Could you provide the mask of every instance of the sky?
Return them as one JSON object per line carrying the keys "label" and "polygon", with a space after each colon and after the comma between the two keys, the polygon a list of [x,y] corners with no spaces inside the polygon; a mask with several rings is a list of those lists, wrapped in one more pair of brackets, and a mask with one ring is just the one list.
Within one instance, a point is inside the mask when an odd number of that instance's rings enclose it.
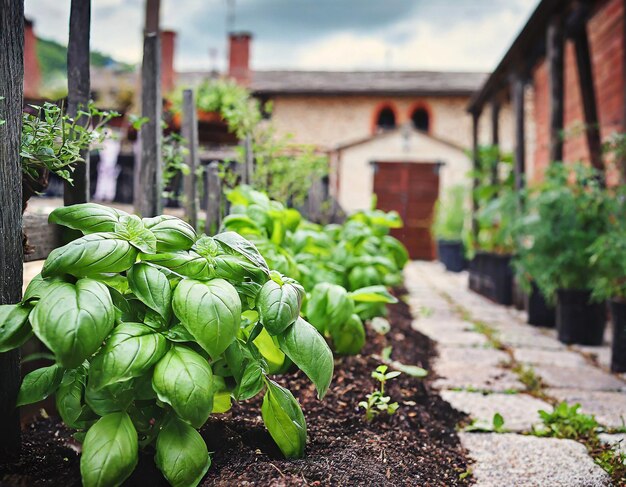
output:
{"label": "sky", "polygon": [[[402,70],[407,69],[475,71],[493,70],[540,0],[161,0],[161,27],[177,31],[176,70],[187,71],[224,68],[227,54],[226,34],[230,30],[246,30],[254,34],[251,63],[254,69]],[[92,47],[125,62],[138,63],[141,59],[144,0],[92,0]],[[70,0],[25,0],[26,16],[34,20],[37,35],[67,44]]]}

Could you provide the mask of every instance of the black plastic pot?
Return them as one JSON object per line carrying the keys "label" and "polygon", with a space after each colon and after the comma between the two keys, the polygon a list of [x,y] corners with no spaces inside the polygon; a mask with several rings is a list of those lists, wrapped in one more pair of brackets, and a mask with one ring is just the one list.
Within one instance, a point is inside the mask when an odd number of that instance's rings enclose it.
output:
{"label": "black plastic pot", "polygon": [[527,302],[526,306],[528,315],[527,320],[528,324],[544,327],[555,327],[556,323],[556,312],[555,307],[548,304],[545,298],[534,282],[532,285],[532,289],[530,293],[527,297]]}
{"label": "black plastic pot", "polygon": [[558,338],[562,343],[569,344],[575,343],[585,345],[598,346],[602,344],[606,322],[606,303],[591,303],[591,290],[571,290],[559,289],[557,293],[556,322]]}
{"label": "black plastic pot", "polygon": [[462,272],[466,267],[466,261],[464,255],[464,247],[462,241],[446,240],[437,239],[437,246],[438,260],[444,264],[446,270],[453,272]]}
{"label": "black plastic pot", "polygon": [[499,304],[507,305],[511,305],[513,301],[513,272],[510,264],[511,260],[511,255],[502,255],[485,252],[477,252],[470,263],[469,276],[469,287],[476,292],[494,301]]}
{"label": "black plastic pot", "polygon": [[612,346],[611,367],[611,372],[626,372],[626,303],[612,300],[610,304],[611,317],[613,330]]}

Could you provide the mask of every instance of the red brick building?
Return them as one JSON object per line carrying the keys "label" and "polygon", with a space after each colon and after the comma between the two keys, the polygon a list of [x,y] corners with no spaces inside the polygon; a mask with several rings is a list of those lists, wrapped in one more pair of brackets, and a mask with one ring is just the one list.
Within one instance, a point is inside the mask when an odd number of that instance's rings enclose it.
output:
{"label": "red brick building", "polygon": [[[477,121],[486,107],[495,101],[509,98],[513,101],[516,163],[518,172],[526,174],[529,180],[539,179],[551,160],[576,161],[588,161],[599,167],[606,166],[608,157],[601,153],[601,143],[615,133],[625,132],[625,19],[625,0],[543,0],[533,14],[494,72],[470,102],[469,110]],[[617,173],[609,171],[609,181],[615,181]],[[497,131],[499,126],[495,121],[492,126]]]}

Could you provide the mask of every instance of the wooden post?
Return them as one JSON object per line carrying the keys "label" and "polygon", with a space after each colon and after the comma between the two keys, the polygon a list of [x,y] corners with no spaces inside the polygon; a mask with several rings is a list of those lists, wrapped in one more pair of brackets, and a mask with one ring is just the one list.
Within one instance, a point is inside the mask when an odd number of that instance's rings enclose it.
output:
{"label": "wooden post", "polygon": [[601,137],[596,105],[596,100],[593,77],[593,70],[586,28],[584,25],[574,34],[574,41],[581,97],[583,105],[587,143],[592,166],[599,170],[603,171],[604,167],[602,156]]}
{"label": "wooden post", "polygon": [[141,141],[141,155],[138,167],[138,189],[135,193],[134,201],[135,211],[145,218],[157,215],[162,212],[162,166],[161,141],[162,137],[161,120],[162,107],[160,69],[161,56],[160,51],[159,18],[160,0],[146,0],[146,21],[144,35],[144,46],[142,66],[142,116],[148,118],[147,122],[142,125],[140,133]]}
{"label": "wooden post", "polygon": [[[24,59],[24,0],[0,0],[0,95],[4,97],[0,102],[0,119],[4,121],[0,128],[0,304],[12,304],[20,301],[23,278],[22,218],[22,169],[20,155],[23,99]],[[21,443],[19,411],[15,406],[21,380],[20,375],[20,357],[19,349],[0,354],[0,464],[19,458]]]}
{"label": "wooden post", "polygon": [[198,128],[194,92],[188,89],[183,91],[183,111],[182,136],[186,139],[188,147],[188,152],[186,158],[186,163],[189,167],[190,173],[184,176],[183,186],[184,190],[184,201],[185,215],[188,222],[195,229],[197,228],[198,206],[197,181],[196,173],[198,165]]}
{"label": "wooden post", "polygon": [[[499,144],[499,125],[500,103],[498,99],[494,98],[491,105],[491,117],[492,139],[492,145],[497,147]],[[492,174],[491,181],[493,185],[497,184],[498,180],[498,164],[496,163],[492,169]]]}
{"label": "wooden post", "polygon": [[547,31],[547,46],[546,46],[548,69],[548,80],[550,101],[549,103],[550,117],[549,121],[550,125],[550,137],[549,156],[550,162],[563,161],[563,142],[562,133],[564,125],[564,36],[563,21],[561,17],[557,16],[550,21]]}
{"label": "wooden post", "polygon": [[[90,34],[91,0],[72,0],[71,4],[68,47],[67,54],[68,91],[67,114],[72,118],[77,116],[78,110],[84,108],[88,105],[90,94]],[[76,163],[73,173],[73,186],[66,182],[64,184],[64,205],[69,205],[88,202],[90,198],[89,157],[89,149],[81,151],[81,158],[85,161]],[[89,123],[87,118],[83,117],[82,125]]]}
{"label": "wooden post", "polygon": [[219,175],[219,163],[213,160],[207,167],[205,174],[205,189],[204,193],[206,212],[205,229],[205,233],[210,236],[218,232],[221,225],[222,215],[221,209],[222,199],[222,194],[221,181]]}
{"label": "wooden post", "polygon": [[514,146],[514,154],[515,186],[518,191],[524,187],[525,163],[525,139],[524,94],[525,84],[523,78],[518,74],[511,77],[511,84],[512,100],[514,116],[514,131],[515,135]]}
{"label": "wooden post", "polygon": [[475,173],[473,178],[472,193],[472,234],[474,239],[477,239],[478,235],[478,221],[476,215],[478,208],[478,201],[476,191],[480,183],[478,175],[479,165],[479,139],[478,135],[479,131],[479,126],[480,112],[472,112],[472,147],[473,169]]}
{"label": "wooden post", "polygon": [[244,142],[245,146],[245,159],[244,182],[251,185],[254,168],[254,157],[253,148],[252,137],[249,133],[246,137]]}

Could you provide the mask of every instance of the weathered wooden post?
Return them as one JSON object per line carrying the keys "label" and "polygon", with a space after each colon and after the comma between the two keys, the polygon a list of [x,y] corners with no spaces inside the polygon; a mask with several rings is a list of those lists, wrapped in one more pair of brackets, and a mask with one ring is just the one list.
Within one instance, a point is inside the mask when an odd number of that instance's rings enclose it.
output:
{"label": "weathered wooden post", "polygon": [[524,101],[525,91],[525,83],[521,74],[515,74],[510,78],[511,86],[515,136],[514,143],[514,154],[515,186],[518,191],[524,187],[525,165],[525,105]]}
{"label": "weathered wooden post", "polygon": [[186,158],[186,163],[189,167],[190,173],[184,176],[183,186],[184,190],[184,203],[185,215],[188,222],[192,227],[197,228],[198,206],[197,181],[197,173],[199,155],[198,138],[198,128],[194,94],[192,90],[184,90],[183,95],[183,111],[182,136],[186,139],[188,147],[188,152]]}
{"label": "weathered wooden post", "polygon": [[[78,110],[87,106],[90,94],[90,34],[91,0],[72,0],[71,4],[68,47],[67,54],[68,91],[67,114],[72,118],[77,116]],[[73,186],[65,181],[64,188],[64,205],[69,205],[88,202],[90,198],[89,155],[89,149],[81,151],[81,157],[85,162],[76,164],[73,173]],[[89,123],[85,116],[83,124]]]}
{"label": "weathered wooden post", "polygon": [[[24,67],[23,59],[24,43],[24,0],[0,0],[0,96],[5,97],[0,102],[0,118],[3,122],[0,129],[0,304],[12,304],[20,301],[23,278],[22,218],[22,172],[20,152],[22,117]],[[21,446],[19,412],[15,406],[20,384],[20,358],[19,349],[0,354],[0,462],[10,461],[19,457]]]}
{"label": "weathered wooden post", "polygon": [[471,223],[472,235],[475,240],[478,236],[478,219],[477,221],[478,201],[476,191],[480,183],[478,176],[480,151],[479,142],[479,130],[480,108],[477,108],[471,113],[472,117],[472,158],[474,174],[472,184],[472,219]]}
{"label": "weathered wooden post", "polygon": [[254,156],[252,136],[251,134],[247,134],[244,141],[245,153],[245,166],[243,174],[244,174],[244,183],[248,184],[252,184],[252,179],[254,168]]}
{"label": "weathered wooden post", "polygon": [[[499,99],[496,97],[492,100],[491,107],[491,117],[492,139],[492,145],[498,148],[499,144],[499,125],[500,103]],[[498,163],[496,163],[492,169],[491,182],[494,185],[496,185],[499,177],[498,172]],[[500,153],[498,150],[498,161]]]}
{"label": "weathered wooden post", "polygon": [[550,135],[549,158],[549,162],[562,161],[563,157],[563,142],[562,133],[564,125],[564,36],[563,21],[561,16],[557,16],[550,21],[547,31],[547,44],[546,48],[548,68],[548,80],[550,101],[549,105],[550,115]]}
{"label": "weathered wooden post", "polygon": [[148,121],[142,125],[140,132],[141,146],[141,154],[138,165],[135,169],[139,174],[134,199],[135,211],[144,217],[154,216],[162,212],[162,166],[161,141],[162,137],[161,120],[162,107],[160,69],[161,56],[160,51],[160,43],[159,22],[160,0],[146,0],[146,14],[144,36],[144,45],[142,67],[142,93],[141,98],[142,114]]}
{"label": "weathered wooden post", "polygon": [[221,180],[219,176],[219,163],[213,160],[207,167],[205,173],[205,186],[204,197],[206,210],[205,231],[206,235],[214,235],[219,229],[221,225],[222,215],[221,207],[222,203],[222,193]]}

